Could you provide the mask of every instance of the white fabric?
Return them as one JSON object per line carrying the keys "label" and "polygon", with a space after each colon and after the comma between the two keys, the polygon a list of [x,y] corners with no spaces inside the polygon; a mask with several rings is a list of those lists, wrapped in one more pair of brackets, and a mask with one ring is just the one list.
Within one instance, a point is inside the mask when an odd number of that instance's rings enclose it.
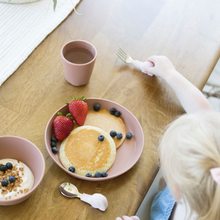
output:
{"label": "white fabric", "polygon": [[9,3],[13,3],[17,4],[20,3],[18,4],[23,3],[27,3],[39,1],[40,0],[0,0],[0,2]]}
{"label": "white fabric", "polygon": [[54,30],[69,14],[76,6],[80,0],[57,0],[57,7],[54,13],[53,6],[53,0],[41,0],[33,3],[21,4],[14,4],[0,3],[0,86],[27,58],[40,43],[44,40],[46,36]]}

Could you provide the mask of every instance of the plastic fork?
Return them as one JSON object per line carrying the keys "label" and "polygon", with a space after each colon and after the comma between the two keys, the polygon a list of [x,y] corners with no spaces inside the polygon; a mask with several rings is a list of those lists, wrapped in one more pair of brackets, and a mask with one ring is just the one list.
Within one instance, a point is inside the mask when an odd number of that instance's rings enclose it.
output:
{"label": "plastic fork", "polygon": [[119,48],[117,52],[116,51],[116,55],[124,62],[127,63],[131,63],[135,66],[139,68],[142,72],[151,76],[153,75],[153,74],[146,72],[145,69],[147,67],[153,67],[154,65],[153,63],[148,61],[142,62],[137,60],[133,60],[129,54],[128,54],[120,48]]}

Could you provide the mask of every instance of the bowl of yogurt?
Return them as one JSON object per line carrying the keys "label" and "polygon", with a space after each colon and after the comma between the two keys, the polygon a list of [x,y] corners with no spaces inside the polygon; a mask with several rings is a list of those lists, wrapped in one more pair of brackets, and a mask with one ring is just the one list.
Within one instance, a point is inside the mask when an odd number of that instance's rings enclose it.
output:
{"label": "bowl of yogurt", "polygon": [[23,138],[15,136],[0,136],[0,199],[0,205],[3,206],[14,205],[22,202],[29,198],[37,188],[41,182],[43,178],[45,170],[45,161],[43,156],[41,152],[36,145],[29,141]]}

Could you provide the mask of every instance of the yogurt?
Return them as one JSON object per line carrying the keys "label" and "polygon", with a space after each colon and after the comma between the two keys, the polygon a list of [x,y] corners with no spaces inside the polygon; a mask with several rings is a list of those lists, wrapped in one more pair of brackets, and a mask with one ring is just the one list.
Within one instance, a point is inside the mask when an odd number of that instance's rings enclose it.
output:
{"label": "yogurt", "polygon": [[[29,167],[20,161],[13,159],[1,159],[0,161],[0,165],[6,165],[6,163],[10,162],[13,166],[12,170],[2,171],[0,171],[0,200],[8,200],[20,197],[22,196],[29,191],[33,187],[34,181],[34,176],[32,172]],[[6,187],[2,186],[1,182],[3,179],[7,179],[9,184]],[[8,176],[15,176],[16,180],[14,183],[10,183],[9,180]]]}

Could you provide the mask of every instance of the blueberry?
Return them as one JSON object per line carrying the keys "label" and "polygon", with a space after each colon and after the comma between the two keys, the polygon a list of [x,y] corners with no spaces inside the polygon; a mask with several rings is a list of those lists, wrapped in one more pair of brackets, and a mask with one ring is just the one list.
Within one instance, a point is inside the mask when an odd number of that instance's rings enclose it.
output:
{"label": "blueberry", "polygon": [[3,172],[7,170],[7,169],[6,165],[1,165],[0,167],[0,171],[4,171]]}
{"label": "blueberry", "polygon": [[14,183],[16,180],[17,179],[13,176],[9,176],[9,181],[10,183]]}
{"label": "blueberry", "polygon": [[56,147],[56,142],[51,142],[50,145],[51,143],[51,147]]}
{"label": "blueberry", "polygon": [[1,184],[3,187],[7,187],[8,185],[8,181],[6,180],[2,180]]}
{"label": "blueberry", "polygon": [[116,136],[118,140],[119,139],[122,139],[123,136],[122,133],[118,132]]}
{"label": "blueberry", "polygon": [[99,141],[104,141],[104,136],[103,135],[99,135],[98,138]]}
{"label": "blueberry", "polygon": [[101,173],[102,178],[103,177],[107,177],[108,175],[109,174],[105,171]]}
{"label": "blueberry", "polygon": [[115,115],[116,109],[115,108],[111,108],[110,110],[110,114]]}
{"label": "blueberry", "polygon": [[86,176],[87,177],[92,177],[92,174],[91,173],[87,173]]}
{"label": "blueberry", "polygon": [[6,168],[11,170],[13,168],[13,164],[9,162],[7,163],[6,164]]}
{"label": "blueberry", "polygon": [[57,151],[59,151],[57,147],[52,147],[52,152],[55,154],[59,152]]}
{"label": "blueberry", "polygon": [[120,117],[121,113],[118,111],[116,111],[114,115],[117,117]]}
{"label": "blueberry", "polygon": [[103,177],[102,176],[101,172],[96,172],[95,175],[96,179],[97,178]]}
{"label": "blueberry", "polygon": [[74,166],[71,166],[67,169],[71,172],[74,173],[75,171],[75,167]]}
{"label": "blueberry", "polygon": [[131,139],[133,135],[131,132],[128,132],[126,135],[127,140],[128,139]]}
{"label": "blueberry", "polygon": [[51,142],[57,142],[57,140],[55,136],[52,136],[51,138]]}
{"label": "blueberry", "polygon": [[110,136],[113,137],[115,137],[117,134],[117,132],[113,130],[110,132]]}
{"label": "blueberry", "polygon": [[100,105],[98,104],[94,104],[93,108],[95,111],[99,111],[100,109]]}

